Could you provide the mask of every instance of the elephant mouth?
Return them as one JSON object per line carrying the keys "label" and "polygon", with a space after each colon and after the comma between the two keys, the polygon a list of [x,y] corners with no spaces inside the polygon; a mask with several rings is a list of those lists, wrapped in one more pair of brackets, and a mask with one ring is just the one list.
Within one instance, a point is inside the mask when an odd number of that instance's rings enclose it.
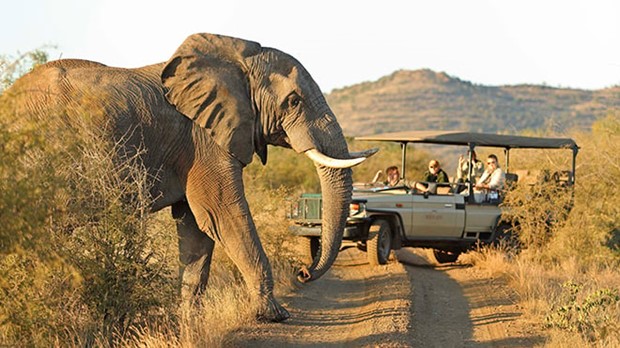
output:
{"label": "elephant mouth", "polygon": [[286,148],[292,148],[292,146],[290,140],[288,136],[284,130],[278,130],[280,131],[275,131],[271,133],[272,134],[267,137],[269,144]]}
{"label": "elephant mouth", "polygon": [[374,148],[363,151],[351,153],[349,154],[349,158],[345,159],[337,159],[326,155],[315,149],[306,150],[305,154],[312,160],[316,163],[320,164],[327,167],[334,168],[349,168],[358,165],[377,152],[379,148]]}

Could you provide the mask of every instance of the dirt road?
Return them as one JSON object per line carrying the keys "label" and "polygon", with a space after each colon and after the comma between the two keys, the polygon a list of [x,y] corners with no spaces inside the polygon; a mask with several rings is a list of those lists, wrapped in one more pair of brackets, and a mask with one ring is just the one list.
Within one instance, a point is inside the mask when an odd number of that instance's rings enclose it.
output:
{"label": "dirt road", "polygon": [[291,319],[279,324],[259,324],[226,338],[225,346],[246,347],[365,347],[530,347],[544,342],[543,337],[534,330],[535,326],[525,322],[510,290],[501,281],[482,276],[471,267],[460,264],[438,265],[429,259],[427,251],[407,248],[396,252],[396,259],[385,266],[374,268],[367,264],[364,253],[352,248],[341,252],[330,272],[319,280],[301,287],[291,295],[281,299],[292,315]]}

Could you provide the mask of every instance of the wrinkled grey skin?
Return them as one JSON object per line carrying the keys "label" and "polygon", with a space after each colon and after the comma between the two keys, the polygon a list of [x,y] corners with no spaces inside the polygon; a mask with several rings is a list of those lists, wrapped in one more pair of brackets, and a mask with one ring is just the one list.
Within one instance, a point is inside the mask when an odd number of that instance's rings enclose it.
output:
{"label": "wrinkled grey skin", "polygon": [[[267,157],[267,144],[287,147],[301,153],[314,148],[333,158],[349,158],[349,152],[341,129],[318,87],[304,67],[292,57],[275,49],[265,48],[256,43],[233,38],[206,34],[196,34],[187,38],[168,62],[135,69],[112,68],[95,62],[79,60],[59,60],[38,67],[17,82],[4,95],[17,96],[20,112],[45,118],[53,108],[63,107],[67,113],[79,116],[80,105],[85,99],[104,110],[104,120],[112,140],[124,139],[124,146],[129,151],[141,146],[146,152],[142,159],[150,174],[158,178],[151,195],[156,198],[152,210],[156,211],[171,205],[173,215],[177,220],[181,264],[182,294],[188,298],[202,293],[206,287],[214,245],[222,246],[239,269],[260,307],[258,315],[264,320],[281,321],[289,317],[288,312],[274,299],[271,267],[260,242],[244,193],[242,171],[256,153],[265,164]],[[352,182],[350,169],[333,169],[317,164],[324,200],[322,252],[299,278],[303,282],[319,278],[329,269],[338,253],[348,209]]]}

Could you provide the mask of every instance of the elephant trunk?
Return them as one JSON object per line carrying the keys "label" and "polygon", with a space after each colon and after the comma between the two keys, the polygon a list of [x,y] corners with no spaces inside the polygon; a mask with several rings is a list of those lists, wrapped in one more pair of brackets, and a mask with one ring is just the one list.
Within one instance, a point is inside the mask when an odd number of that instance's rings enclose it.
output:
{"label": "elephant trunk", "polygon": [[345,226],[349,211],[349,206],[351,198],[352,184],[352,172],[350,168],[331,168],[316,164],[317,170],[320,180],[323,203],[322,231],[321,236],[321,247],[319,253],[308,268],[301,271],[298,276],[298,280],[302,282],[308,282],[319,278],[329,269],[335,260],[340,249]]}

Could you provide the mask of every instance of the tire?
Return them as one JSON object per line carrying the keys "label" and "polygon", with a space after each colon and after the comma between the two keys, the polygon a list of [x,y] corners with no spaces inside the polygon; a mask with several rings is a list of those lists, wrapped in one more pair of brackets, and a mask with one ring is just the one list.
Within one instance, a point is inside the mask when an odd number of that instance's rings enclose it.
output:
{"label": "tire", "polygon": [[391,243],[392,235],[390,226],[388,222],[384,220],[376,220],[371,225],[369,229],[367,244],[367,257],[370,264],[374,266],[387,264],[391,249]]}
{"label": "tire", "polygon": [[446,263],[451,263],[456,262],[459,256],[460,256],[460,252],[450,252],[442,250],[434,249],[433,252],[434,257],[437,262],[441,264]]}
{"label": "tire", "polygon": [[301,244],[303,262],[309,265],[313,263],[314,259],[319,255],[321,247],[321,242],[320,237],[300,237],[300,246]]}

